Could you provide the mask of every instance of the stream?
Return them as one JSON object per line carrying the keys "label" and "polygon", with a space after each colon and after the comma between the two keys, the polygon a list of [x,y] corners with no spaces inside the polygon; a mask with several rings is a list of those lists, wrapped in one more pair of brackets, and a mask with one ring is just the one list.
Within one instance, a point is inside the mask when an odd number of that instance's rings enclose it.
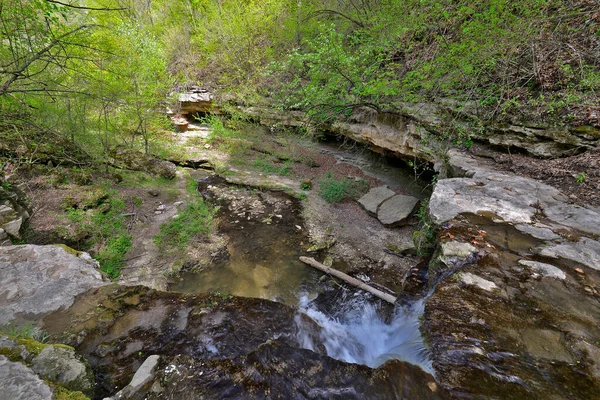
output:
{"label": "stream", "polygon": [[[356,289],[338,285],[333,289],[328,277],[299,261],[299,256],[307,254],[310,246],[306,229],[301,216],[301,206],[299,201],[281,192],[259,191],[250,188],[229,186],[222,178],[214,176],[199,180],[198,189],[203,196],[219,206],[219,232],[229,238],[225,256],[217,259],[209,268],[185,272],[170,286],[169,291],[190,293],[219,292],[237,296],[261,298],[280,302],[297,309],[298,340],[302,348],[312,350],[323,345],[328,356],[348,363],[361,364],[376,368],[393,359],[405,361],[418,366],[428,373],[433,373],[431,362],[419,330],[419,317],[423,312],[423,301],[395,309]],[[364,149],[346,149],[327,142],[319,145],[320,152],[335,157],[338,163],[345,163],[358,167],[369,176],[379,179],[392,188],[403,187],[420,198],[425,197],[423,182],[416,181],[411,171],[388,162],[382,157]],[[313,324],[306,324],[302,315],[310,317],[320,327],[316,333]]]}

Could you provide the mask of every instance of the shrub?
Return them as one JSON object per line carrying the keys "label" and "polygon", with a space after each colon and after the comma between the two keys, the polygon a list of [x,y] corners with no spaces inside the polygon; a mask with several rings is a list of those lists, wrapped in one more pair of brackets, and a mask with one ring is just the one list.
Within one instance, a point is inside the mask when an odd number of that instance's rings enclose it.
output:
{"label": "shrub", "polygon": [[163,224],[160,228],[160,232],[154,236],[154,242],[161,250],[168,246],[172,246],[183,250],[187,245],[190,239],[199,234],[206,235],[210,234],[215,209],[206,203],[201,199],[197,199],[195,203],[190,204],[177,216],[167,223]]}
{"label": "shrub", "polygon": [[364,180],[357,180],[344,177],[345,178],[337,178],[330,173],[328,173],[318,182],[319,186],[319,195],[327,201],[331,203],[338,203],[346,199],[353,199],[363,194],[368,190],[369,186]]}

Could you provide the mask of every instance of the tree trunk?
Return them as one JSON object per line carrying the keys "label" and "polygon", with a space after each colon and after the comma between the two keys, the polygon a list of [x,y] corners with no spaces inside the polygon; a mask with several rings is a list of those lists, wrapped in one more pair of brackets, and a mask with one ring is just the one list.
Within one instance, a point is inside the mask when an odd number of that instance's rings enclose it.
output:
{"label": "tree trunk", "polygon": [[338,278],[351,285],[368,292],[375,296],[392,304],[395,304],[396,299],[393,295],[383,292],[368,285],[362,281],[358,279],[352,277],[342,272],[332,268],[326,266],[318,262],[314,258],[304,257],[300,257],[301,261],[318,269],[326,273]]}

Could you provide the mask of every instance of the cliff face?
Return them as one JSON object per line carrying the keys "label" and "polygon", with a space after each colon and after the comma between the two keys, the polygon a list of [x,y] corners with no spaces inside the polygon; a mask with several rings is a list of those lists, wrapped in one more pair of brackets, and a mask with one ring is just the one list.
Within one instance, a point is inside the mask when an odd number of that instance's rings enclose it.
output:
{"label": "cliff face", "polygon": [[[347,117],[319,128],[371,146],[375,151],[388,152],[404,158],[416,158],[434,163],[444,151],[449,148],[457,130],[461,130],[463,139],[470,139],[507,149],[522,151],[539,158],[553,158],[573,155],[595,147],[600,143],[600,128],[591,125],[575,126],[547,126],[525,121],[515,121],[511,123],[473,123],[477,121],[475,105],[459,104],[446,98],[430,103],[406,103],[398,104],[393,108],[380,111],[365,107],[356,109]],[[238,110],[266,126],[311,127],[311,121],[303,111],[282,111],[267,107],[242,107]],[[198,112],[213,112],[220,109],[209,93],[190,92],[180,95],[180,114],[189,115]]]}

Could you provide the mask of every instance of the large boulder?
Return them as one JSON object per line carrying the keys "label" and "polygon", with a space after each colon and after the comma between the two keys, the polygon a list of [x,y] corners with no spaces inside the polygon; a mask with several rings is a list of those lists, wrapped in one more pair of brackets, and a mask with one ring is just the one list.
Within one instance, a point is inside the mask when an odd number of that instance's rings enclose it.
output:
{"label": "large boulder", "polygon": [[567,198],[554,188],[530,179],[495,171],[483,161],[452,151],[450,159],[456,178],[440,180],[436,185],[429,204],[429,214],[440,230],[438,250],[429,266],[432,292],[426,303],[422,329],[429,344],[437,377],[442,385],[457,397],[478,398],[595,398],[600,391],[600,328],[598,324],[600,285],[600,243],[597,238],[600,216],[597,211],[569,204]]}
{"label": "large boulder", "polygon": [[87,253],[78,253],[74,251],[67,251],[66,247],[50,245],[46,246],[26,245],[0,247],[0,327],[12,324],[20,324],[24,322],[35,322],[51,312],[71,306],[76,296],[92,288],[96,288],[105,284],[97,269],[98,265]]}
{"label": "large boulder", "polygon": [[114,160],[113,163],[120,168],[145,172],[168,179],[173,179],[176,175],[177,169],[175,164],[169,161],[162,160],[147,154],[138,151],[130,150],[122,146],[119,146],[110,153]]}
{"label": "large boulder", "polygon": [[80,391],[90,396],[94,393],[94,378],[93,373],[81,356],[77,355],[73,349],[65,346],[58,346],[48,345],[32,360],[31,365],[32,370],[45,379],[54,382],[58,383],[67,388],[74,391]]}

